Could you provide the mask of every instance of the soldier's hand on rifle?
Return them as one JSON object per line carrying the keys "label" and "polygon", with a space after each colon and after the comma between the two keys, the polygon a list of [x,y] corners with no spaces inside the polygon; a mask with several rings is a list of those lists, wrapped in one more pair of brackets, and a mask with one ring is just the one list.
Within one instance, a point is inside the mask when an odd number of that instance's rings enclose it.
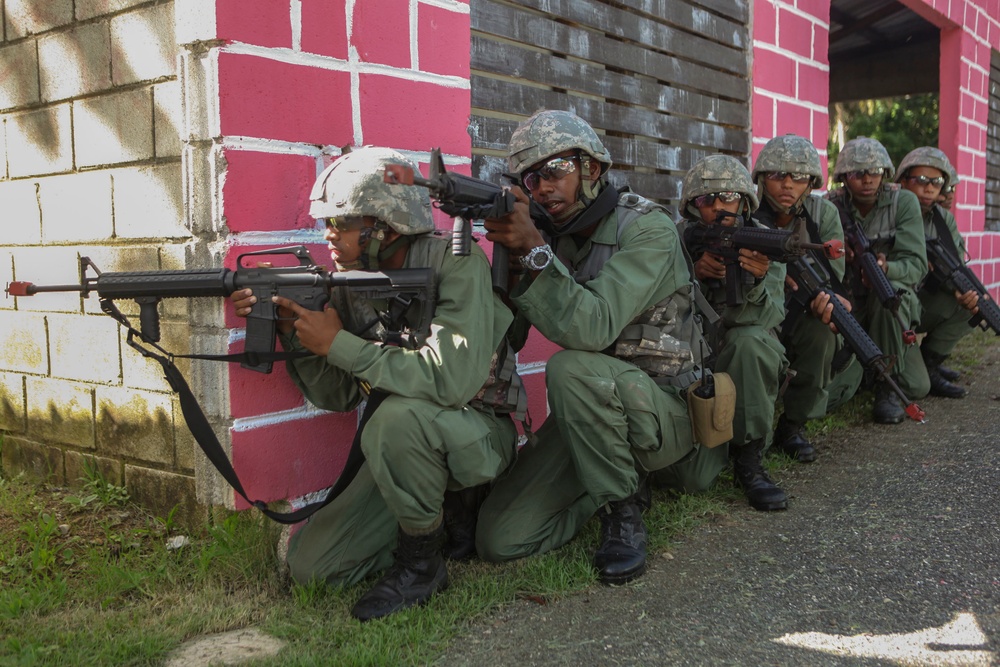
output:
{"label": "soldier's hand on rifle", "polygon": [[[814,316],[829,327],[835,333],[839,332],[836,326],[832,321],[834,306],[830,294],[824,291],[819,293],[810,304],[810,309]],[[837,298],[849,313],[852,308],[850,302],[838,294]]]}
{"label": "soldier's hand on rifle", "polygon": [[886,255],[883,253],[877,253],[877,261],[878,265],[884,273],[888,273],[888,261]]}
{"label": "soldier's hand on rifle", "polygon": [[[258,300],[250,288],[232,292],[229,299],[234,308],[235,314],[240,317],[248,317],[252,311],[252,307]],[[276,324],[277,329],[282,333],[286,334],[291,333],[293,323],[295,316],[293,312],[285,308],[279,308]]]}
{"label": "soldier's hand on rifle", "polygon": [[509,249],[512,254],[524,255],[528,253],[531,249],[545,244],[545,241],[531,219],[529,211],[529,196],[519,188],[511,188],[516,200],[513,212],[503,217],[484,220],[484,225],[487,230],[486,239],[494,243],[499,243]]}
{"label": "soldier's hand on rifle", "polygon": [[726,272],[723,258],[705,251],[700,258],[694,262],[695,274],[699,280],[715,279],[724,280]]}
{"label": "soldier's hand on rifle", "polygon": [[974,315],[978,313],[978,308],[977,306],[979,297],[976,291],[971,290],[963,294],[962,294],[955,290],[955,295],[956,299],[960,305]]}
{"label": "soldier's hand on rifle", "polygon": [[739,253],[739,261],[740,267],[752,274],[757,279],[763,278],[767,272],[769,267],[769,259],[764,255],[756,251],[745,248],[740,248]]}
{"label": "soldier's hand on rifle", "polygon": [[334,308],[328,306],[322,311],[315,311],[305,308],[291,300],[280,296],[273,296],[272,301],[281,308],[288,309],[295,318],[292,324],[303,346],[311,352],[323,357],[327,355],[336,335],[344,328],[340,316]]}
{"label": "soldier's hand on rifle", "polygon": [[798,291],[798,285],[794,279],[790,275],[786,274],[785,281],[785,285],[787,290],[794,291]]}

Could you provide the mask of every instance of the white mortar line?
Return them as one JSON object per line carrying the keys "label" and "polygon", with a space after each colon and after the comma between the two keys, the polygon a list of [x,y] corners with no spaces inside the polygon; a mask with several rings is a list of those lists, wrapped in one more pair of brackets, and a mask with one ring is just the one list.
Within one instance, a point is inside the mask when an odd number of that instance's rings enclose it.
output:
{"label": "white mortar line", "polygon": [[785,56],[798,63],[807,64],[823,71],[830,72],[830,67],[829,63],[825,63],[777,46],[763,42],[758,43],[754,42],[754,48],[770,52],[779,55]]}
{"label": "white mortar line", "polygon": [[455,1],[456,0],[421,0],[421,4],[432,6],[452,11],[456,13],[466,14],[470,14],[470,8],[469,4]]}
{"label": "white mortar line", "polygon": [[410,66],[416,70],[420,69],[419,59],[418,36],[418,0],[409,0],[408,14],[409,22],[409,40]]}
{"label": "white mortar line", "polygon": [[226,150],[241,151],[248,151],[277,154],[291,154],[312,157],[320,157],[326,153],[327,148],[320,148],[313,144],[308,144],[261,138],[241,136],[224,136],[221,140],[220,146]]}
{"label": "white mortar line", "polygon": [[302,0],[290,0],[290,11],[291,33],[292,50],[301,52],[302,16]]}
{"label": "white mortar line", "polygon": [[274,425],[319,417],[330,413],[315,407],[308,403],[300,407],[288,410],[250,417],[234,419],[231,428],[231,432],[245,432]]}
{"label": "white mortar line", "polygon": [[301,230],[240,232],[232,234],[227,239],[228,245],[235,247],[245,247],[295,245],[312,244],[322,245],[326,243],[323,237],[323,231],[319,228],[317,222],[317,227],[312,230],[303,229]]}
{"label": "white mortar line", "polygon": [[830,22],[823,22],[818,18],[788,3],[781,0],[774,0],[773,5],[776,9],[780,7],[787,10],[792,13],[808,20],[812,23],[823,27],[829,30],[830,26]]}
{"label": "white mortar line", "polygon": [[806,102],[793,97],[758,87],[753,87],[754,94],[760,94],[765,95],[777,101],[782,101],[792,103],[797,106],[828,115],[829,115],[829,107],[809,102]]}

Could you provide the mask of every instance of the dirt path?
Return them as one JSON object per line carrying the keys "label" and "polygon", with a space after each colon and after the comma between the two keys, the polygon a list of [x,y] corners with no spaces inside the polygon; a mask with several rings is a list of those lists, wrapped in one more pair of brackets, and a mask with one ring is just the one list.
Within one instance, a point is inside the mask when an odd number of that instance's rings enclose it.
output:
{"label": "dirt path", "polygon": [[649,573],[624,589],[602,587],[544,606],[529,602],[514,603],[455,641],[439,665],[839,665],[1000,665],[1000,343],[984,349],[981,366],[966,374],[971,396],[963,400],[923,399],[928,423],[853,427],[819,441],[821,458],[813,465],[798,465],[779,480],[792,496],[788,512],[765,514],[738,505],[724,521],[695,530],[666,555],[653,554]]}

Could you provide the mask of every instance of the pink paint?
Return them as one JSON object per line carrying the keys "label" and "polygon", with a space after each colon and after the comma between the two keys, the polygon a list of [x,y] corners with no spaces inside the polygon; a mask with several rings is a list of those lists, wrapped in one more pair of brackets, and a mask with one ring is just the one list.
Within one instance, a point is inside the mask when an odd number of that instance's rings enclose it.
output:
{"label": "pink paint", "polygon": [[281,62],[243,54],[221,53],[219,59],[220,110],[222,132],[226,135],[304,142],[318,144],[343,145],[351,143],[353,132],[350,98],[350,78],[348,73]]}
{"label": "pink paint", "polygon": [[418,53],[420,70],[468,79],[470,75],[470,58],[456,58],[455,53],[463,51],[467,53],[471,50],[470,16],[466,13],[460,13],[427,4],[418,4]]}
{"label": "pink paint", "polygon": [[471,103],[469,90],[464,88],[447,88],[430,83],[374,74],[361,74],[360,79],[360,103],[362,114],[362,126],[365,143],[421,151],[426,151],[439,146],[445,154],[467,155],[471,154],[471,139],[466,131]]}
{"label": "pink paint", "polygon": [[361,61],[368,63],[377,63],[402,68],[408,68],[412,66],[410,54],[409,0],[366,0],[355,3],[352,38],[352,45],[356,48]]}
{"label": "pink paint", "polygon": [[779,32],[779,49],[809,58],[813,57],[812,29],[813,23],[799,14],[780,8],[778,12]]}
{"label": "pink paint", "polygon": [[757,48],[754,55],[753,74],[755,87],[762,89],[784,96],[795,97],[796,76],[795,62],[785,55]]}
{"label": "pink paint", "polygon": [[348,56],[346,9],[342,3],[332,3],[328,0],[301,0],[301,11],[302,23],[300,40],[302,51],[346,60]]}
{"label": "pink paint", "polygon": [[249,151],[227,150],[225,156],[228,164],[223,189],[223,198],[228,226],[231,232],[290,230],[312,228],[316,222],[308,215],[309,205],[308,197],[316,175],[315,158],[297,155],[260,153]]}
{"label": "pink paint", "polygon": [[254,2],[251,10],[245,0],[216,0],[217,37],[228,42],[239,42],[268,47],[291,48],[291,32],[290,11],[289,2]]}

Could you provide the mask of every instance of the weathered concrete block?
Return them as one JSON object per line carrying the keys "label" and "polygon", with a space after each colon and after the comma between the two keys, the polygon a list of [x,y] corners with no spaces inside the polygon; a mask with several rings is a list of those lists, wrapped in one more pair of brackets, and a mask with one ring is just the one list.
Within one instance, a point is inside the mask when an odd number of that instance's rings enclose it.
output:
{"label": "weathered concrete block", "polygon": [[103,23],[83,24],[71,30],[40,37],[38,41],[38,59],[40,72],[42,100],[57,101],[109,89],[112,84],[109,64],[111,60],[110,39],[107,25]]}
{"label": "weathered concrete block", "polygon": [[63,456],[63,450],[58,447],[38,443],[24,438],[13,436],[6,436],[0,449],[0,464],[5,475],[12,476],[22,472],[27,475],[36,479],[60,485],[65,485],[65,476]]}
{"label": "weathered concrete block", "polygon": [[0,314],[0,370],[45,375],[48,369],[48,360],[46,346],[46,330],[44,316],[36,313],[3,311]]}
{"label": "weathered concrete block", "polygon": [[174,38],[174,4],[160,4],[117,15],[110,20],[111,62],[111,75],[114,85],[118,86],[176,75],[176,46]]}
{"label": "weathered concrete block", "polygon": [[154,470],[131,465],[125,465],[125,485],[132,499],[150,510],[158,516],[165,517],[177,506],[174,518],[175,523],[189,529],[194,529],[203,524],[208,518],[208,508],[198,503],[195,493],[195,481],[193,477]]}
{"label": "weathered concrete block", "polygon": [[48,378],[27,376],[26,381],[27,432],[33,439],[72,445],[92,450],[95,446],[94,403],[92,386]]}
{"label": "weathered concrete block", "polygon": [[3,230],[3,245],[18,245],[39,244],[41,240],[41,212],[38,197],[38,182],[27,180],[16,180],[14,181],[0,181],[0,202],[3,202],[5,224]]}
{"label": "weathered concrete block", "polygon": [[0,373],[0,428],[10,433],[24,433],[26,428],[26,416],[25,399],[24,376],[10,373]]}
{"label": "weathered concrete block", "polygon": [[103,455],[118,459],[139,460],[170,466],[174,465],[174,448],[172,402],[170,395],[117,387],[97,387],[96,392],[97,418],[97,449]]}
{"label": "weathered concrete block", "polygon": [[216,39],[217,34],[216,3],[207,3],[202,0],[175,0],[175,24],[176,40],[178,44],[189,44],[200,41]]}
{"label": "weathered concrete block", "polygon": [[80,243],[106,241],[113,235],[111,171],[95,170],[42,179],[39,183],[38,197],[41,210],[43,240],[47,243]]}
{"label": "weathered concrete block", "polygon": [[121,382],[119,326],[112,318],[104,316],[79,316],[52,314],[46,317],[48,323],[51,373],[53,377],[107,384],[117,384]]}
{"label": "weathered concrete block", "polygon": [[70,104],[61,104],[52,107],[10,115],[6,118],[7,140],[7,157],[9,176],[13,178],[57,173],[69,171],[73,166]]}
{"label": "weathered concrete block", "polygon": [[[79,267],[76,250],[68,246],[31,246],[12,249],[13,269],[17,280],[30,282],[42,285],[66,285],[79,283]],[[80,294],[76,292],[48,292],[26,297],[17,297],[16,302],[19,311],[80,313]]]}
{"label": "weathered concrete block", "polygon": [[123,163],[153,158],[152,101],[152,88],[141,88],[134,90],[81,100],[75,103],[74,116],[74,134],[77,165],[81,167]]}
{"label": "weathered concrete block", "polygon": [[[160,364],[154,360],[147,359],[131,348],[125,346],[122,353],[123,383],[125,387],[164,392],[172,391],[166,381]],[[159,344],[165,349],[174,354],[190,354],[191,328],[187,321],[177,322],[164,321],[161,317],[161,340]],[[189,377],[191,361],[187,359],[176,359],[175,363],[185,377]]]}
{"label": "weathered concrete block", "polygon": [[40,33],[53,28],[71,23],[73,19],[73,0],[46,0],[42,2],[38,0],[4,0],[5,35],[8,40]]}
{"label": "weathered concrete block", "polygon": [[89,470],[95,470],[105,482],[118,486],[124,486],[124,466],[122,462],[116,460],[73,451],[66,451],[64,455],[65,469],[65,477],[67,485],[72,488],[78,488],[84,485],[89,479]]}
{"label": "weathered concrete block", "polygon": [[[150,270],[155,270],[158,266],[158,249],[150,246],[92,246],[90,247],[77,247],[80,255],[86,256],[104,272],[126,272]],[[139,309],[133,300],[117,300],[116,304],[120,311],[138,326]],[[95,314],[103,314],[98,299],[93,297],[83,300],[84,312]]]}
{"label": "weathered concrete block", "polygon": [[118,12],[148,1],[149,0],[76,0],[76,15],[78,20],[85,20],[97,16],[105,15]]}
{"label": "weathered concrete block", "polygon": [[182,196],[181,164],[177,162],[158,166],[121,169],[113,171],[114,194],[115,237],[120,238],[142,238],[161,239],[185,237],[191,236],[184,225],[184,214]]}
{"label": "weathered concrete block", "polygon": [[157,158],[180,156],[182,152],[181,135],[183,123],[181,100],[181,86],[177,80],[173,80],[153,85],[154,113],[154,148]]}
{"label": "weathered concrete block", "polygon": [[38,59],[34,40],[28,40],[0,47],[0,109],[7,109],[37,103],[40,99],[38,80]]}
{"label": "weathered concrete block", "polygon": [[172,398],[175,418],[175,467],[178,471],[194,475],[196,464],[196,456],[200,456],[204,460],[204,456],[200,454],[201,450],[189,428],[185,422],[178,397],[175,394]]}
{"label": "weathered concrete block", "polygon": [[2,115],[0,115],[0,161],[2,161],[2,165],[0,165],[0,179],[5,179],[9,178],[7,153],[8,153],[7,143],[6,122]]}

